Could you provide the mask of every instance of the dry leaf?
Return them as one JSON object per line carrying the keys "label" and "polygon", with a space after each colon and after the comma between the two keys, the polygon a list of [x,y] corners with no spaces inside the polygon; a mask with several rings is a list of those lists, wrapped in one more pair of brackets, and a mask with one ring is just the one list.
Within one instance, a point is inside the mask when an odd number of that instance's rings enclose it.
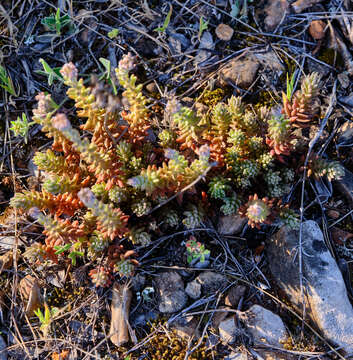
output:
{"label": "dry leaf", "polygon": [[228,41],[232,38],[234,31],[229,25],[223,24],[219,24],[216,29],[215,31],[217,36],[220,40]]}
{"label": "dry leaf", "polygon": [[112,292],[111,315],[111,324],[109,333],[111,342],[118,347],[125,343],[129,341],[129,325],[128,321],[129,317],[130,305],[132,297],[132,293],[130,289],[125,285],[115,283]]}
{"label": "dry leaf", "polygon": [[353,234],[351,233],[335,227],[334,226],[331,230],[331,233],[332,239],[336,244],[340,245],[344,245],[345,242],[349,239],[353,238]]}
{"label": "dry leaf", "polygon": [[70,352],[70,350],[64,350],[60,352],[60,354],[56,352],[54,352],[51,356],[52,360],[65,360],[69,354]]}
{"label": "dry leaf", "polygon": [[35,310],[36,310],[42,306],[43,301],[41,296],[39,283],[37,279],[30,275],[28,275],[22,279],[19,284],[19,288],[23,301],[27,301],[26,308],[25,313],[26,311],[27,316],[32,316]]}
{"label": "dry leaf", "polygon": [[[0,256],[0,274],[1,274],[3,270],[7,270],[11,268],[13,264],[13,250],[9,250],[4,254]],[[19,256],[19,253],[17,253],[17,260]]]}
{"label": "dry leaf", "polygon": [[292,2],[292,7],[296,13],[300,13],[304,11],[305,9],[314,5],[322,1],[323,0],[298,0],[293,3]]}
{"label": "dry leaf", "polygon": [[321,20],[313,20],[310,24],[309,28],[309,32],[312,37],[316,40],[320,40],[324,38],[325,34],[325,30],[326,26],[325,22]]}

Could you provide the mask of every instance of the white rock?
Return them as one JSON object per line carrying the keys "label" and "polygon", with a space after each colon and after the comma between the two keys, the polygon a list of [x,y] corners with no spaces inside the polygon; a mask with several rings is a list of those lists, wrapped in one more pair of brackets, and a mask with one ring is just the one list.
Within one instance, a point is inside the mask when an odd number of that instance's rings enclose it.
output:
{"label": "white rock", "polygon": [[219,333],[221,340],[225,343],[229,343],[234,341],[234,337],[236,332],[235,318],[234,315],[230,317],[229,317],[221,322],[219,326]]}
{"label": "white rock", "polygon": [[7,349],[6,351],[7,346],[3,338],[2,337],[1,335],[0,337],[0,360],[7,360],[8,356]]}
{"label": "white rock", "polygon": [[166,272],[161,274],[155,279],[157,291],[159,296],[159,311],[163,313],[173,313],[178,311],[182,309],[185,305],[187,301],[187,296],[184,290],[184,285],[183,281],[181,277],[178,273],[174,272]]}
{"label": "white rock", "polygon": [[186,294],[193,299],[198,299],[201,295],[201,284],[199,283],[195,280],[194,280],[190,282],[189,282],[186,287],[185,290]]}
{"label": "white rock", "polygon": [[224,358],[224,360],[247,360],[249,359],[247,354],[245,353],[237,352],[233,352]]}
{"label": "white rock", "polygon": [[201,284],[203,294],[206,295],[210,295],[215,293],[221,289],[225,286],[227,282],[227,278],[224,275],[217,273],[209,271],[206,271],[201,273],[201,274],[197,276],[196,281]]}
{"label": "white rock", "polygon": [[[306,311],[324,336],[330,341],[342,347],[348,354],[353,353],[353,309],[350,303],[342,275],[334,259],[328,250],[319,226],[313,221],[306,221],[303,225],[302,231],[303,247],[303,256],[302,261],[304,283],[303,288],[305,296]],[[267,249],[270,268],[274,277],[287,294],[295,307],[301,312],[302,300],[299,281],[298,247],[299,232],[283,227],[273,238]]]}
{"label": "white rock", "polygon": [[232,235],[240,233],[242,230],[247,221],[247,219],[238,215],[229,215],[227,216],[221,216],[218,223],[218,229],[217,229],[220,234],[227,235]]}
{"label": "white rock", "polygon": [[239,312],[239,317],[245,324],[247,332],[251,335],[253,339],[254,345],[270,345],[282,348],[283,346],[282,344],[286,341],[288,337],[286,329],[280,317],[268,310],[258,305],[253,305],[248,311],[244,312]]}

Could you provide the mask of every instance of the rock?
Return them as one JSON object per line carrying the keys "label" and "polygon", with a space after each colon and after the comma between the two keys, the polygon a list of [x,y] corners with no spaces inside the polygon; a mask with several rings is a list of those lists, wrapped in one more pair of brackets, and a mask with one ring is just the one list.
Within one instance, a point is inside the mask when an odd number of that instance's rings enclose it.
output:
{"label": "rock", "polygon": [[30,161],[29,159],[28,166],[28,170],[30,175],[33,176],[37,178],[40,176],[40,170],[38,168],[36,164],[35,165],[32,158]]}
{"label": "rock", "polygon": [[260,52],[249,54],[245,57],[232,59],[222,68],[218,72],[218,81],[220,86],[223,86],[233,84],[242,88],[249,87],[255,79],[257,71],[260,67],[260,65],[271,72],[277,72],[279,77],[286,69],[272,50],[267,52]]}
{"label": "rock", "polygon": [[0,360],[7,360],[8,356],[7,349],[6,351],[7,346],[6,343],[2,337],[1,335],[0,337]]}
{"label": "rock", "polygon": [[246,287],[242,285],[237,285],[239,286],[234,286],[229,290],[225,299],[225,304],[235,309],[236,309],[241,298],[242,297],[244,296],[246,291]]}
{"label": "rock", "polygon": [[195,102],[194,104],[194,108],[198,116],[203,117],[201,116],[206,115],[209,109],[209,107],[208,106],[204,104],[199,102]]}
{"label": "rock", "polygon": [[134,292],[138,292],[143,290],[144,286],[145,286],[146,278],[144,275],[137,273],[139,274],[135,274],[132,279],[132,287],[134,291]]}
{"label": "rock", "polygon": [[220,86],[225,86],[231,84],[235,85],[239,87],[244,88],[249,87],[253,82],[255,78],[257,71],[259,68],[259,63],[250,56],[250,57],[238,59],[231,59],[224,67],[219,70],[218,74]]}
{"label": "rock", "polygon": [[264,21],[266,30],[271,31],[275,29],[280,23],[282,20],[284,14],[288,12],[289,7],[289,3],[285,0],[270,0],[268,5],[266,6],[265,11],[266,16]]}
{"label": "rock", "polygon": [[230,317],[229,317],[221,322],[219,326],[219,333],[221,340],[225,343],[230,343],[234,341],[234,338],[236,334],[237,330],[235,323],[235,319],[234,315]]}
{"label": "rock", "polygon": [[342,88],[347,89],[349,87],[350,83],[350,79],[347,72],[344,71],[344,72],[339,73],[337,76],[337,78]]}
{"label": "rock", "polygon": [[285,70],[285,68],[274,51],[269,51],[265,52],[261,52],[255,53],[253,54],[253,58],[260,63],[263,67],[277,72],[279,77]]}
{"label": "rock", "polygon": [[292,2],[292,7],[296,13],[300,13],[304,11],[305,9],[314,5],[322,1],[323,0],[298,0],[293,3]]}
{"label": "rock", "polygon": [[154,83],[156,82],[151,82],[146,85],[146,89],[148,92],[153,94],[154,93],[158,93],[158,88],[156,84]]}
{"label": "rock", "polygon": [[328,210],[327,212],[327,216],[331,218],[332,219],[338,219],[340,217],[340,213],[338,211],[334,210]]}
{"label": "rock", "polygon": [[[349,301],[344,281],[338,266],[328,250],[319,226],[313,221],[305,221],[302,227],[303,246],[302,259],[303,276],[305,280],[303,285],[305,298],[306,312],[327,339],[340,346],[348,353],[353,353],[353,308]],[[300,311],[302,302],[298,272],[299,267],[297,254],[299,231],[282,227],[273,238],[267,249],[270,269],[279,286],[284,290],[294,306]]]}
{"label": "rock", "polygon": [[197,299],[200,298],[201,294],[201,284],[195,280],[194,280],[190,282],[189,282],[186,287],[185,290],[186,294],[193,299]]}
{"label": "rock", "polygon": [[172,322],[169,326],[170,328],[175,330],[178,336],[185,339],[192,337],[199,338],[200,334],[197,328],[199,322],[197,318],[192,316],[186,316],[188,317],[183,317],[179,318]]}
{"label": "rock", "polygon": [[[7,250],[10,250],[15,248],[16,246],[16,237],[14,236],[0,236],[0,248]],[[20,239],[18,237],[18,246],[23,245],[24,245],[24,242]]]}
{"label": "rock", "polygon": [[199,49],[195,57],[195,65],[197,65],[205,61],[209,58],[212,53],[206,50],[213,50],[215,45],[211,33],[207,31],[205,31],[205,33],[204,31],[200,40]]}
{"label": "rock", "polygon": [[225,235],[232,235],[240,233],[247,222],[247,219],[238,215],[227,215],[229,216],[224,216],[220,217],[218,224],[218,228],[217,229],[220,234]]}
{"label": "rock", "polygon": [[246,353],[236,352],[232,352],[223,359],[226,360],[248,360],[249,358],[247,354]]}
{"label": "rock", "polygon": [[246,330],[252,337],[254,345],[270,345],[282,348],[283,346],[282,344],[287,340],[288,336],[284,324],[279,316],[264,308],[258,305],[253,305],[250,309],[245,312],[239,312],[238,314],[239,318],[245,323]]}
{"label": "rock", "polygon": [[338,188],[351,204],[353,204],[353,175],[349,170],[345,169],[345,173],[343,177],[339,180],[335,180],[334,184],[336,184]]}
{"label": "rock", "polygon": [[221,307],[216,310],[226,310],[224,311],[216,311],[213,316],[212,319],[212,327],[216,329],[219,328],[221,322],[226,319],[229,313],[227,310],[227,307]]}
{"label": "rock", "polygon": [[324,21],[320,20],[312,20],[309,27],[309,33],[315,41],[316,40],[320,40],[324,38],[325,36],[325,32],[326,24]]}
{"label": "rock", "polygon": [[216,32],[217,37],[221,40],[228,41],[231,39],[234,33],[234,30],[229,25],[225,24],[219,24],[216,28],[215,32]]}
{"label": "rock", "polygon": [[227,282],[227,278],[224,275],[209,271],[206,271],[197,276],[196,281],[201,284],[203,294],[205,295],[209,295],[214,294],[225,286]]}
{"label": "rock", "polygon": [[159,311],[163,313],[173,313],[178,311],[182,309],[186,304],[187,300],[187,296],[184,290],[184,285],[181,277],[178,273],[171,271],[173,272],[166,272],[159,275],[155,280],[156,284],[156,289],[160,299],[159,306]]}
{"label": "rock", "polygon": [[[0,256],[0,274],[1,274],[3,270],[8,270],[12,267],[13,263],[14,254],[14,250],[9,250],[4,254]],[[16,257],[18,260],[19,256],[19,251],[17,251]]]}

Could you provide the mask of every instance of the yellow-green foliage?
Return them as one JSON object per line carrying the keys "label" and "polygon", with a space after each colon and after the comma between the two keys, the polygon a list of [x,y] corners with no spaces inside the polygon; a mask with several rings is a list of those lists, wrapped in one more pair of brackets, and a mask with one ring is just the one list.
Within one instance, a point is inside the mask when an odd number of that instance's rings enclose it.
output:
{"label": "yellow-green foliage", "polygon": [[[173,121],[168,129],[161,130],[153,126],[147,102],[135,75],[130,75],[136,60],[130,55],[125,55],[115,72],[129,106],[128,110],[119,109],[120,99],[99,83],[87,87],[78,76],[78,71],[72,63],[63,66],[61,73],[68,88],[67,94],[73,101],[79,118],[84,121],[81,132],[73,127],[69,119],[51,99],[50,95],[41,94],[37,96],[38,106],[33,112],[33,120],[42,126],[42,130],[54,141],[51,149],[36,154],[34,161],[46,176],[40,192],[27,191],[15,195],[11,205],[33,212],[45,228],[47,239],[42,243],[33,245],[33,251],[28,252],[33,262],[43,261],[46,252],[48,261],[61,261],[65,255],[74,263],[90,260],[95,267],[90,273],[96,283],[106,287],[110,282],[112,273],[118,275],[123,265],[129,264],[127,274],[132,274],[136,260],[126,261],[124,250],[113,243],[118,237],[146,247],[166,227],[182,226],[189,229],[201,226],[208,210],[205,182],[209,187],[209,196],[222,212],[228,215],[239,211],[247,217],[250,211],[239,207],[251,196],[250,200],[256,198],[254,189],[260,189],[260,199],[269,196],[279,198],[288,192],[295,179],[294,171],[286,165],[285,157],[290,157],[295,150],[292,144],[294,126],[302,126],[310,117],[310,105],[318,90],[318,75],[312,75],[304,78],[301,90],[289,98],[284,98],[284,116],[271,115],[266,107],[254,111],[242,102],[241,98],[232,96],[224,102],[208,103],[213,106],[206,119],[199,118],[193,111],[174,100],[168,107]],[[274,211],[277,201],[262,201],[272,209],[262,208],[263,217],[254,215],[256,227],[262,222],[269,222],[272,215],[280,215],[285,211]],[[313,171],[319,176],[326,175],[331,179],[339,173],[336,164],[313,163]],[[168,202],[168,211],[153,211]],[[224,93],[217,89],[213,94],[219,100]],[[286,213],[282,218],[293,220],[293,214]],[[161,229],[156,225],[152,228],[151,223],[163,225]],[[296,112],[296,116],[288,115],[288,111]],[[58,246],[56,240],[65,239]],[[98,263],[98,258],[105,255],[102,261]],[[50,213],[44,216],[42,210]]]}

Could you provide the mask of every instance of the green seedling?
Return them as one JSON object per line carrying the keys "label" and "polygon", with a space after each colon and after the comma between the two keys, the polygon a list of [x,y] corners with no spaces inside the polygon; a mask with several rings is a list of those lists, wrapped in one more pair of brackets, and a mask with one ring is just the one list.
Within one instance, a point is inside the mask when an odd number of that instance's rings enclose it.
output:
{"label": "green seedling", "polygon": [[119,29],[113,28],[115,29],[113,29],[107,34],[110,39],[112,39],[116,38],[119,33]]}
{"label": "green seedling", "polygon": [[13,96],[17,96],[16,89],[15,91],[14,85],[11,78],[7,73],[5,68],[2,66],[0,66],[0,86]]}
{"label": "green seedling", "polygon": [[66,251],[71,250],[68,256],[71,260],[73,266],[75,266],[77,262],[77,257],[83,257],[84,255],[84,253],[78,250],[81,246],[82,244],[79,242],[77,242],[73,244],[66,244],[62,246],[54,246],[55,251],[56,250],[55,254],[60,254]]}
{"label": "green seedling", "polygon": [[295,78],[295,74],[294,72],[289,80],[289,78],[288,72],[286,78],[287,83],[286,94],[288,100],[290,101],[293,94],[294,84]]}
{"label": "green seedling", "polygon": [[99,78],[100,80],[105,79],[106,79],[111,86],[112,86],[114,95],[117,95],[117,89],[115,84],[111,76],[111,62],[107,59],[103,58],[99,58],[99,60],[103,65],[105,69],[105,71],[103,75]]}
{"label": "green seedling", "polygon": [[205,258],[210,254],[210,251],[206,249],[204,245],[199,242],[197,242],[195,237],[191,236],[189,240],[186,242],[187,254],[187,261],[189,264],[193,262],[193,260],[198,259],[201,261],[199,262],[205,262]]}
{"label": "green seedling", "polygon": [[41,23],[46,26],[49,30],[50,31],[56,31],[57,36],[60,36],[63,28],[67,26],[73,27],[70,17],[67,14],[63,16],[60,15],[60,8],[58,8],[56,12],[56,13],[42,19]]}
{"label": "green seedling", "polygon": [[31,125],[35,124],[35,122],[29,122],[25,113],[22,113],[22,117],[18,116],[16,121],[11,121],[12,128],[11,126],[10,130],[14,133],[15,136],[20,136],[24,137],[25,142],[27,145],[27,138],[29,129]]}
{"label": "green seedling", "polygon": [[44,313],[42,312],[40,308],[34,311],[35,315],[38,317],[41,324],[40,329],[43,335],[43,337],[47,337],[50,331],[51,326],[54,316],[58,313],[59,309],[55,307],[52,307],[52,309],[49,308],[47,304],[45,304],[45,308]]}
{"label": "green seedling", "polygon": [[207,30],[209,22],[204,20],[202,15],[200,19],[199,28],[198,38],[200,41],[203,31]]}
{"label": "green seedling", "polygon": [[163,34],[167,28],[170,22],[172,12],[173,8],[171,4],[168,5],[170,5],[170,9],[165,19],[162,27],[157,27],[159,28],[154,29],[154,31],[162,32]]}
{"label": "green seedling", "polygon": [[60,73],[60,67],[56,68],[51,68],[49,64],[43,59],[42,58],[38,61],[42,64],[43,68],[44,71],[38,71],[36,72],[42,75],[48,76],[48,85],[50,86],[52,85],[54,80],[59,80],[57,81],[63,82],[64,81],[62,76]]}
{"label": "green seedling", "polygon": [[246,20],[248,16],[248,4],[253,2],[253,0],[243,0],[241,1],[237,0],[233,1],[235,2],[231,2],[231,10],[230,15],[234,18],[238,18],[239,14],[240,15],[240,19]]}

